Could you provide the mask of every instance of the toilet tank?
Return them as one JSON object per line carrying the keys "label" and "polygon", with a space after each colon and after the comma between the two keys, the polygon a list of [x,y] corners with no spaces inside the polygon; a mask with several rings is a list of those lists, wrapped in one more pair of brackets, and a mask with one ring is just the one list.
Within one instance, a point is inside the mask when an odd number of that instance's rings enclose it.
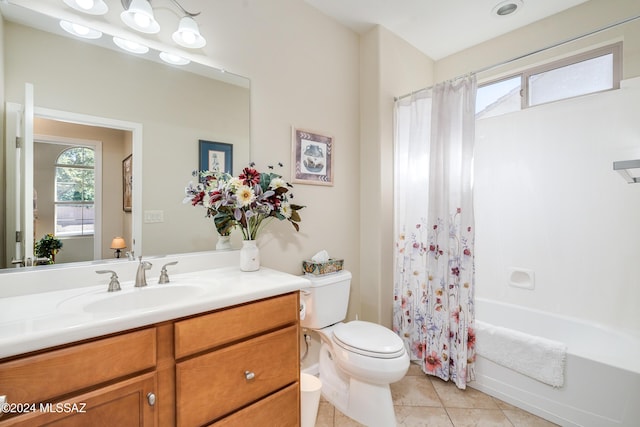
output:
{"label": "toilet tank", "polygon": [[346,318],[349,300],[350,290],[350,284],[352,276],[349,271],[344,270],[342,271],[322,276],[304,275],[311,283],[310,287],[301,289],[300,304],[304,306],[304,319],[302,319],[302,311],[300,323],[302,327],[313,329],[320,329],[339,322]]}

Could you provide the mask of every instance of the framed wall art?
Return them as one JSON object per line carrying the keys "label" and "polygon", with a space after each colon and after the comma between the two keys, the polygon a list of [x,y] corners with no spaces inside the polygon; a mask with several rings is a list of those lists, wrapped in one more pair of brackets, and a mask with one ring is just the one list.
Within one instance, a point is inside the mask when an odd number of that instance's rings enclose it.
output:
{"label": "framed wall art", "polygon": [[132,155],[128,155],[122,162],[123,189],[123,210],[126,212],[131,212],[132,210]]}
{"label": "framed wall art", "polygon": [[203,140],[199,140],[199,170],[203,171],[207,170],[224,172],[233,175],[233,145],[228,143],[214,142]]}
{"label": "framed wall art", "polygon": [[292,164],[294,166],[292,182],[296,183],[333,186],[333,160],[334,142],[333,137],[316,132],[300,129],[292,128]]}

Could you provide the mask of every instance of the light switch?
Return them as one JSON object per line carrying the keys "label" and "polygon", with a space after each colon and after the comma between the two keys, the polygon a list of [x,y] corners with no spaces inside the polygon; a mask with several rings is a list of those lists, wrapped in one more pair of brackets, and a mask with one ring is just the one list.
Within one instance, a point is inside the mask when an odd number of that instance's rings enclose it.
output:
{"label": "light switch", "polygon": [[159,223],[164,222],[164,212],[161,210],[147,210],[145,211],[144,212],[144,223]]}

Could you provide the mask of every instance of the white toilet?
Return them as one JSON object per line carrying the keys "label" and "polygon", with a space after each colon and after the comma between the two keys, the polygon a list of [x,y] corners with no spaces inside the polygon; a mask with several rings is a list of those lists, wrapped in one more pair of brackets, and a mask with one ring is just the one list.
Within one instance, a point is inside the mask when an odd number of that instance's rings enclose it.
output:
{"label": "white toilet", "polygon": [[301,319],[301,326],[318,332],[322,340],[319,362],[319,370],[322,383],[322,395],[340,411],[351,418],[370,427],[387,427],[396,425],[395,414],[389,384],[398,381],[404,377],[408,369],[410,361],[402,340],[392,331],[380,325],[363,321],[342,322],[346,316],[350,292],[351,273],[347,271],[340,272],[318,277],[310,275],[304,276],[311,281],[311,286],[301,290],[301,303],[304,308],[304,319]]}

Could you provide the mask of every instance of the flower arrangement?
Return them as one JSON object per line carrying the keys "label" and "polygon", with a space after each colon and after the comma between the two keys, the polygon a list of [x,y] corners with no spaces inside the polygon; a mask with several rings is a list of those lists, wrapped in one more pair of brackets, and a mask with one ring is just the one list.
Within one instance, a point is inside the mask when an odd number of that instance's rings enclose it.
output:
{"label": "flower arrangement", "polygon": [[55,261],[55,254],[61,249],[63,245],[61,240],[57,238],[52,234],[48,233],[42,238],[34,244],[34,252],[37,257],[49,259],[48,263],[52,265]]}
{"label": "flower arrangement", "polygon": [[[255,240],[262,229],[273,219],[289,221],[298,232],[301,219],[297,211],[305,207],[290,202],[294,195],[289,192],[292,185],[283,180],[282,176],[273,172],[258,172],[255,168],[255,164],[251,163],[239,176],[235,177],[227,173],[216,171],[195,171],[192,175],[200,177],[200,182],[195,185],[191,181],[185,191],[186,195],[184,202],[189,202],[194,206],[203,206],[206,210],[206,217],[212,217],[218,233],[223,236],[229,235],[236,226],[241,229],[244,240]],[[273,165],[268,167],[273,170]]]}

